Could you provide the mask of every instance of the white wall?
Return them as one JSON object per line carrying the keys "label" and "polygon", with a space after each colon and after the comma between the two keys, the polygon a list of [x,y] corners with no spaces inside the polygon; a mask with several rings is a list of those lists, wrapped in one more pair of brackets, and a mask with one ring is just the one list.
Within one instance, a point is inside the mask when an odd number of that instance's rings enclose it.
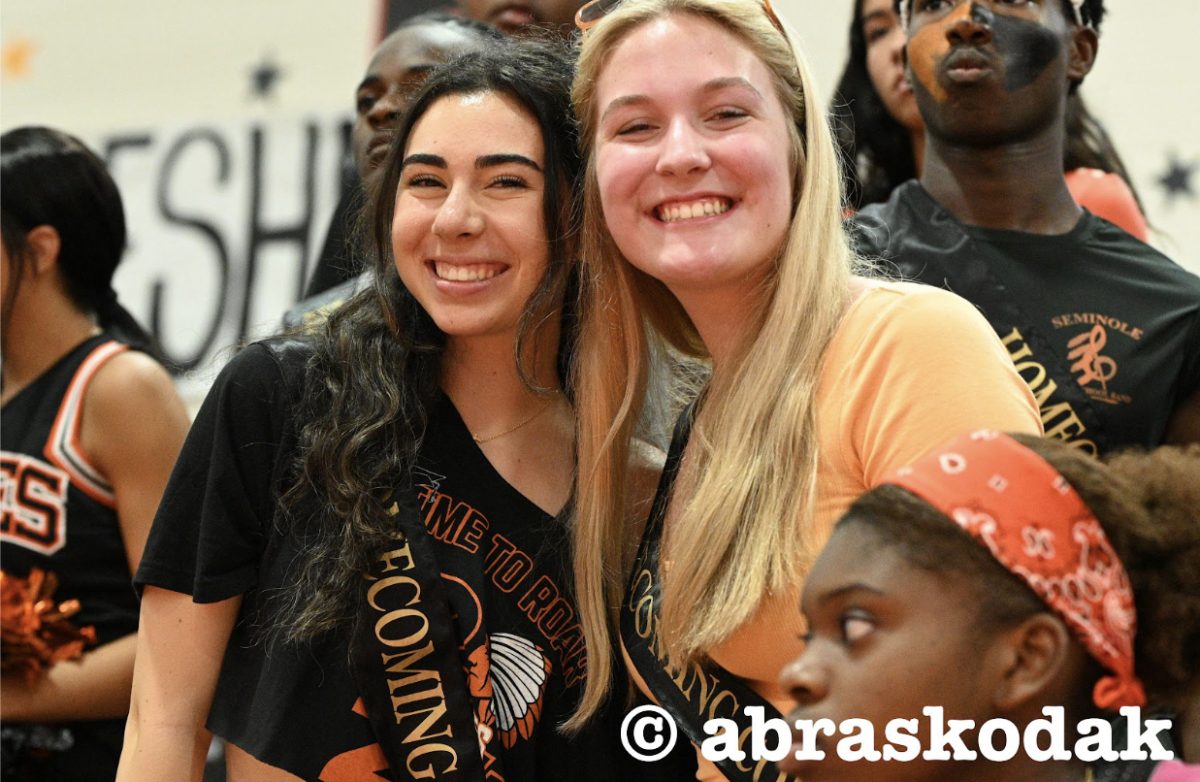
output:
{"label": "white wall", "polygon": [[[376,0],[207,0],[202,3],[162,2],[158,0],[10,0],[0,10],[4,73],[0,125],[47,124],[78,134],[106,158],[123,192],[131,246],[114,282],[121,299],[139,320],[156,328],[170,356],[197,367],[181,384],[190,402],[199,396],[236,341],[274,331],[283,310],[297,299],[309,264],[320,249],[337,194],[344,125],[351,119],[353,91],[379,33],[380,5]],[[267,92],[255,91],[255,73],[266,66],[278,73]]]}
{"label": "white wall", "polygon": [[[37,123],[69,129],[109,154],[129,212],[132,249],[117,278],[118,291],[133,313],[148,323],[158,296],[165,343],[177,356],[197,358],[202,368],[238,337],[265,332],[295,295],[305,266],[320,247],[336,190],[341,127],[350,115],[352,93],[377,34],[382,12],[379,0],[207,0],[201,4],[150,0],[5,0],[0,10],[3,76],[0,128]],[[1154,241],[1190,269],[1200,272],[1200,96],[1193,50],[1200,9],[1195,0],[1110,0],[1099,63],[1084,89],[1090,105],[1111,130],[1159,232]],[[801,34],[803,47],[827,92],[843,66],[850,0],[775,0],[775,8]],[[1190,185],[1199,195],[1168,200],[1159,182],[1171,154],[1196,168]],[[269,96],[255,96],[251,84],[256,66],[274,63],[280,74]],[[257,270],[252,281],[246,262],[257,241]],[[257,211],[252,193],[261,190]]]}

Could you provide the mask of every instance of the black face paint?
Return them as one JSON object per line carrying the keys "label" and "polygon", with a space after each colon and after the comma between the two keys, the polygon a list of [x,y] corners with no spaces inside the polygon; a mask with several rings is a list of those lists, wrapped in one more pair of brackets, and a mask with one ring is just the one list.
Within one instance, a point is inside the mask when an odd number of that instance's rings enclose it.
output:
{"label": "black face paint", "polygon": [[986,25],[990,27],[994,26],[995,15],[988,6],[977,2],[973,2],[970,9],[971,19],[980,24]]}
{"label": "black face paint", "polygon": [[1002,14],[994,16],[988,23],[992,29],[995,48],[1005,60],[1005,89],[1011,92],[1028,86],[1034,82],[1048,66],[1058,58],[1063,47],[1060,39],[1053,31],[1034,21],[1014,18]]}

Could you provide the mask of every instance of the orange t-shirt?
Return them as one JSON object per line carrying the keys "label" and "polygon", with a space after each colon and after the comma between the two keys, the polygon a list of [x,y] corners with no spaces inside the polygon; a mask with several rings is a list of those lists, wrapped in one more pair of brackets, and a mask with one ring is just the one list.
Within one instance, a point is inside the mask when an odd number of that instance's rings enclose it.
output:
{"label": "orange t-shirt", "polygon": [[[988,322],[970,303],[947,291],[918,283],[874,283],[852,303],[828,347],[817,390],[817,432],[820,458],[816,514],[809,531],[818,545],[828,538],[836,521],[857,497],[879,483],[888,472],[910,462],[955,435],[978,428],[1042,434],[1037,404]],[[799,610],[800,583],[786,593],[765,598],[752,618],[710,653],[713,660],[746,683],[785,714],[795,705],[777,683],[783,667],[800,654],[805,626]],[[698,780],[724,780],[719,770],[701,757]],[[634,679],[646,689],[634,670]]]}
{"label": "orange t-shirt", "polygon": [[1148,238],[1147,223],[1128,185],[1119,175],[1092,168],[1078,168],[1065,173],[1067,186],[1076,203],[1093,214],[1121,228],[1139,240],[1146,242]]}

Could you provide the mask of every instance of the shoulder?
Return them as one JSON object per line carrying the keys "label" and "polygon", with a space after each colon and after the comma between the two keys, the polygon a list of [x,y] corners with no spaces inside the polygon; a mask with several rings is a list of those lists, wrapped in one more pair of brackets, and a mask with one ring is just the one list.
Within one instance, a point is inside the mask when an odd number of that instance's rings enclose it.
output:
{"label": "shoulder", "polygon": [[114,485],[148,479],[150,469],[165,460],[172,463],[189,426],[189,416],[170,376],[162,366],[145,354],[134,351],[122,351],[108,359],[97,370],[86,390],[79,438],[81,448],[95,467]]}
{"label": "shoulder", "polygon": [[163,409],[184,410],[183,405],[171,377],[161,365],[149,356],[133,350],[125,350],[107,359],[98,369],[88,385],[85,400],[85,411],[97,414],[104,419],[115,418],[124,421],[132,414],[141,418]]}
{"label": "shoulder", "polygon": [[981,313],[975,306],[958,295],[937,287],[920,283],[871,280],[865,282],[866,288],[851,306],[839,327],[835,338],[845,332],[848,336],[890,342],[904,342],[921,351],[922,344],[914,344],[909,335],[916,334],[924,338],[937,337],[939,342],[963,337],[956,329],[965,329],[967,334],[976,333],[993,336],[991,328]]}
{"label": "shoulder", "polygon": [[1010,399],[1024,412],[1037,411],[1027,386],[1017,373],[1000,337],[975,306],[951,292],[921,283],[871,282],[847,313],[834,336],[827,353],[824,382],[843,389],[857,388],[870,401],[884,388],[897,403],[907,397],[945,397],[954,398],[959,405],[1000,404],[1000,398]]}
{"label": "shoulder", "polygon": [[1139,285],[1154,285],[1161,295],[1175,294],[1193,300],[1200,296],[1200,277],[1185,268],[1159,250],[1112,223],[1092,215],[1088,218],[1092,223],[1082,247],[1086,259],[1095,262],[1101,262],[1118,273],[1130,276],[1130,282]]}
{"label": "shoulder", "polygon": [[897,187],[885,202],[868,205],[845,222],[845,227],[854,248],[859,254],[868,258],[891,256],[905,235],[917,224],[916,211],[922,191],[917,181],[909,181]]}
{"label": "shoulder", "polygon": [[211,386],[198,412],[192,429],[193,439],[213,438],[218,430],[228,432],[228,436],[239,442],[263,441],[278,442],[294,417],[304,393],[312,348],[307,340],[278,337],[246,345],[227,362]]}
{"label": "shoulder", "polygon": [[969,303],[944,289],[913,283],[875,283],[852,305],[829,346],[818,391],[825,403],[818,411],[829,457],[870,486],[887,471],[903,465],[953,435],[979,428],[1041,433],[1036,401],[1016,370],[1004,346],[984,317]]}
{"label": "shoulder", "polygon": [[227,389],[235,393],[252,393],[258,396],[275,398],[283,392],[285,396],[294,396],[300,392],[311,359],[315,352],[312,340],[298,337],[275,337],[249,344],[233,356],[222,370],[214,384],[214,389]]}

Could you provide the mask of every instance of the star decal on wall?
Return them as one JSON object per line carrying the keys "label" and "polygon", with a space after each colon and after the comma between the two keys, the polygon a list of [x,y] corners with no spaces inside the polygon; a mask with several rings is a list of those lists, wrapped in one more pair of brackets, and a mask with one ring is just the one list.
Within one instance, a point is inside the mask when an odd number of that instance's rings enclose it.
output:
{"label": "star decal on wall", "polygon": [[1173,152],[1168,154],[1168,164],[1166,172],[1157,179],[1163,189],[1169,202],[1173,202],[1178,198],[1186,197],[1192,200],[1197,196],[1192,184],[1192,177],[1200,166],[1200,162],[1194,161],[1185,164]]}
{"label": "star decal on wall", "polygon": [[279,81],[283,77],[284,72],[271,56],[266,56],[256,65],[250,71],[252,97],[257,99],[264,100],[272,97]]}
{"label": "star decal on wall", "polygon": [[14,39],[4,44],[0,53],[0,69],[4,79],[19,78],[24,77],[29,72],[29,65],[36,47],[31,39],[21,37]]}

